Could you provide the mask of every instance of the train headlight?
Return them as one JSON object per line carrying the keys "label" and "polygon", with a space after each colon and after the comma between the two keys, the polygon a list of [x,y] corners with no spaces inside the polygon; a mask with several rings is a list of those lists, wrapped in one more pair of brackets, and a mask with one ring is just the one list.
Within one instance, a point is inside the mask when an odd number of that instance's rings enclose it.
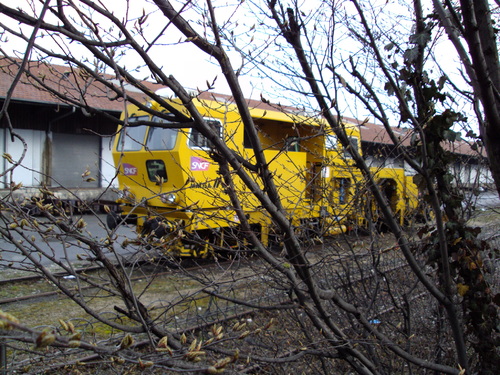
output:
{"label": "train headlight", "polygon": [[129,202],[134,202],[135,200],[135,196],[133,193],[126,189],[118,191],[118,198]]}
{"label": "train headlight", "polygon": [[168,204],[176,204],[178,200],[178,198],[176,194],[172,193],[168,193],[166,194],[162,194],[160,195],[160,199],[163,203]]}

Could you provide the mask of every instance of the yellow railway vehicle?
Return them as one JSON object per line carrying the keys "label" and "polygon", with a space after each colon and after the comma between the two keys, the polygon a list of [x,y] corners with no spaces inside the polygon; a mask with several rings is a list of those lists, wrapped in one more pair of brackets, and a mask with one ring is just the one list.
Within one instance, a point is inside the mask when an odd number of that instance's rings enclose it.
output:
{"label": "yellow railway vehicle", "polygon": [[[154,101],[151,105],[151,113],[161,113],[161,116],[152,116],[134,106],[129,106],[123,119],[127,125],[119,128],[114,144],[113,157],[118,174],[121,214],[111,213],[108,217],[108,227],[113,228],[121,222],[136,224],[139,234],[176,256],[206,256],[215,251],[236,247],[241,243],[238,217],[232,208],[217,164],[214,160],[210,141],[194,128],[183,128]],[[317,235],[332,235],[346,231],[348,224],[363,225],[366,216],[352,198],[354,189],[362,179],[324,124],[317,120],[268,109],[251,108],[251,114],[258,131],[265,157],[274,176],[279,195],[293,225],[303,231],[304,236]],[[200,113],[226,144],[250,162],[254,160],[253,149],[249,146],[242,122],[235,106],[214,101],[193,99]],[[254,195],[235,177],[235,189],[251,226],[260,236],[264,244],[271,245],[277,236],[272,222]],[[402,218],[416,199],[409,195],[410,184],[403,171],[394,169],[377,171],[377,179],[396,188],[393,212],[399,212]],[[354,147],[360,148],[359,129],[353,125],[346,125]],[[172,100],[170,104],[188,115],[179,101]]]}
{"label": "yellow railway vehicle", "polygon": [[[382,229],[384,221],[360,171],[356,166],[348,150],[340,145],[333,134],[329,134],[326,138],[325,147],[326,189],[328,205],[331,209],[338,222],[348,223],[349,229],[360,228],[367,228],[371,222]],[[374,177],[374,181],[380,188],[393,212],[397,217],[402,226],[407,219],[413,218],[418,206],[418,189],[413,180],[413,176],[407,176],[403,167],[371,167],[370,172]],[[350,147],[356,149],[361,155],[361,136],[359,127],[352,124],[344,124],[345,130],[350,142]]]}

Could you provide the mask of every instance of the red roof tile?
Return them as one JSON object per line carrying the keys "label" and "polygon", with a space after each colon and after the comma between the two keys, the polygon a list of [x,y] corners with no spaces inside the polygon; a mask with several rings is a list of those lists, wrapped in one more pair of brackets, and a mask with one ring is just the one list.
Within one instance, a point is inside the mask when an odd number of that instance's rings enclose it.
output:
{"label": "red roof tile", "polygon": [[[124,98],[116,98],[116,94],[103,84],[91,78],[82,70],[65,66],[50,64],[39,61],[30,61],[26,70],[29,70],[29,74],[23,74],[12,95],[13,100],[50,104],[70,104],[41,86],[45,85],[52,90],[61,92],[73,100],[101,110],[114,111],[122,111],[124,107]],[[21,60],[7,57],[0,57],[0,98],[5,98],[12,84],[21,64]],[[127,94],[143,102],[147,96],[135,89],[127,90]],[[149,90],[155,91],[162,86],[149,82],[143,81]],[[100,74],[105,80],[112,81],[115,77],[105,74]]]}

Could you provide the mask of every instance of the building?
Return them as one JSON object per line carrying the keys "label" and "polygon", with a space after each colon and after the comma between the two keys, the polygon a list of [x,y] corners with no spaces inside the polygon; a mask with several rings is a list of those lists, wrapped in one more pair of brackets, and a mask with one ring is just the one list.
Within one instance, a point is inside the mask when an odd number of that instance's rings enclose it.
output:
{"label": "building", "polygon": [[[413,133],[407,129],[399,128],[392,128],[394,134],[399,141],[399,145],[396,147],[389,137],[383,125],[365,122],[359,124],[361,132],[363,153],[368,164],[373,167],[388,166],[401,167],[405,168],[407,176],[415,174],[411,167],[404,161],[400,154],[400,146],[411,151],[411,138]],[[470,189],[476,187],[483,189],[488,188],[493,188],[494,184],[487,158],[484,148],[477,149],[465,140],[461,139],[453,142],[448,142],[443,145],[445,149],[451,152],[454,160],[452,168],[452,174],[455,178],[454,182],[459,188]],[[356,123],[356,119],[349,120]]]}
{"label": "building", "polygon": [[[116,122],[124,108],[125,101],[121,98],[116,98],[110,90],[97,82],[84,76],[81,71],[71,69],[66,66],[52,65],[42,62],[29,62],[31,75],[22,74],[13,92],[9,105],[9,118],[3,117],[1,122],[0,139],[0,153],[10,155],[10,159],[15,162],[22,160],[19,166],[9,172],[13,164],[5,156],[0,162],[0,189],[7,190],[11,182],[23,185],[22,192],[27,195],[38,195],[38,187],[45,186],[53,191],[60,199],[96,199],[104,192],[109,192],[108,187],[114,185],[115,170],[112,164],[111,151],[111,142],[117,126]],[[9,90],[19,69],[20,60],[2,57],[0,61],[0,104],[3,108]],[[84,102],[88,106],[99,110],[93,113],[83,110],[56,95],[56,91],[62,92],[76,104]],[[127,94],[143,102],[145,96],[137,90],[130,90]],[[41,89],[39,81],[54,89],[52,93]],[[151,90],[155,90],[160,86],[150,83],[146,83]],[[112,75],[105,78],[113,81]],[[10,131],[9,122],[15,132]]]}

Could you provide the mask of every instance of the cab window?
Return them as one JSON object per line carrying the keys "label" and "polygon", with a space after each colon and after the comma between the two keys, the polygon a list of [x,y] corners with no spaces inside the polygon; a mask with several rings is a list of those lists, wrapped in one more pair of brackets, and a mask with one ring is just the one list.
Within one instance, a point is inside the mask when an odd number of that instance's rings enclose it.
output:
{"label": "cab window", "polygon": [[[175,146],[177,138],[178,133],[178,129],[172,128],[150,127],[146,144],[146,148],[149,150],[172,150]],[[161,124],[173,123],[171,121],[157,117],[153,117],[153,122]]]}
{"label": "cab window", "polygon": [[327,134],[325,138],[325,146],[327,150],[335,150],[337,147],[337,139],[336,135],[332,134]]}
{"label": "cab window", "polygon": [[147,126],[145,125],[133,126],[133,123],[141,121],[148,121],[149,116],[139,116],[135,117],[130,117],[128,120],[129,126],[125,126],[122,130],[120,134],[119,139],[117,146],[117,151],[137,151],[141,150],[144,144],[145,135],[147,130]]}
{"label": "cab window", "polygon": [[299,152],[300,150],[300,139],[297,137],[288,137],[285,141],[285,149],[286,151],[290,151]]}
{"label": "cab window", "polygon": [[357,152],[359,150],[358,145],[358,138],[356,137],[349,137],[349,146],[346,148],[344,148],[344,157],[348,159],[352,159],[352,156],[350,150],[356,151]]}
{"label": "cab window", "polygon": [[[191,128],[189,135],[189,148],[195,148],[208,149],[213,146],[209,140],[199,132],[196,128]],[[222,124],[217,120],[211,119],[206,121],[219,136],[220,138],[222,134]]]}

